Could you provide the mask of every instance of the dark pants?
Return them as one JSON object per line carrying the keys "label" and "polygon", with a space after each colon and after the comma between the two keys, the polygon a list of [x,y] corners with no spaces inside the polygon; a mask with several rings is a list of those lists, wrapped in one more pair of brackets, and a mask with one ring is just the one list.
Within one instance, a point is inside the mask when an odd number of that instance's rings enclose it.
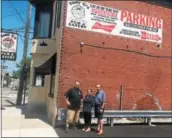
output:
{"label": "dark pants", "polygon": [[91,122],[92,116],[91,112],[84,112],[84,117],[85,127],[87,128],[91,126]]}
{"label": "dark pants", "polygon": [[98,120],[102,120],[103,118],[104,109],[103,112],[100,111],[102,106],[101,104],[96,104],[95,107],[95,116]]}

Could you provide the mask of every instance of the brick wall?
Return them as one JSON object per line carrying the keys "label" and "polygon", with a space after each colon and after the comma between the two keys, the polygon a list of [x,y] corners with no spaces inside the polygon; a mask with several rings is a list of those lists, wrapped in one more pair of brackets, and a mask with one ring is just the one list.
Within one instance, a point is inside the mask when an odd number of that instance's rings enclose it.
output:
{"label": "brick wall", "polygon": [[64,96],[65,91],[73,85],[75,81],[80,81],[82,90],[83,90],[85,94],[87,88],[92,88],[95,94],[95,85],[99,83],[103,86],[103,88],[107,95],[107,108],[112,109],[119,109],[119,95],[120,85],[124,85],[123,109],[141,109],[139,110],[148,109],[172,109],[171,105],[172,103],[171,98],[172,94],[171,87],[171,63],[171,59],[156,58],[125,51],[102,49],[85,46],[83,48],[83,53],[80,52],[80,42],[82,41],[87,44],[96,45],[103,47],[120,48],[131,50],[135,50],[141,52],[145,52],[149,54],[164,56],[171,56],[171,39],[172,37],[171,10],[163,7],[148,4],[143,2],[125,1],[99,1],[95,2],[91,2],[97,4],[115,8],[141,14],[158,17],[163,19],[163,39],[162,48],[158,49],[154,43],[121,37],[102,34],[63,27],[63,34],[61,54],[60,75],[58,105],[61,107],[66,107]]}

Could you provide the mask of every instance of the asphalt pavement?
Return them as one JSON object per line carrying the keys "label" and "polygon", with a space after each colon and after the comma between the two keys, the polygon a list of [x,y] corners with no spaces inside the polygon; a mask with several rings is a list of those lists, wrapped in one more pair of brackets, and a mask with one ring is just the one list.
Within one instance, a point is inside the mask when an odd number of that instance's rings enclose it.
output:
{"label": "asphalt pavement", "polygon": [[114,125],[114,127],[112,128],[109,126],[105,126],[104,129],[104,134],[100,136],[97,135],[95,131],[96,130],[96,126],[91,127],[93,128],[91,132],[82,132],[81,129],[82,127],[79,129],[75,131],[71,129],[69,132],[70,133],[65,133],[64,128],[65,127],[61,127],[55,128],[56,133],[60,136],[58,137],[131,137],[140,138],[138,137],[147,138],[155,137],[158,138],[158,137],[165,138],[172,138],[172,124],[165,124],[161,125],[159,124],[154,127],[146,125]]}
{"label": "asphalt pavement", "polygon": [[[39,132],[35,133],[37,132],[33,131],[36,128],[33,128],[27,132],[28,133],[23,132],[23,136],[31,136],[31,135],[28,134],[32,134],[33,137],[35,135],[39,136],[41,130],[42,131],[46,131],[47,128],[47,134],[46,136],[50,134],[53,136],[60,137],[103,137],[123,137],[140,138],[138,137],[147,138],[154,137],[158,138],[159,137],[164,138],[169,137],[167,138],[172,138],[172,124],[159,124],[154,127],[152,126],[138,124],[132,125],[118,125],[116,123],[112,129],[110,126],[105,126],[104,129],[104,134],[100,136],[97,135],[95,131],[96,127],[94,124],[92,128],[92,131],[87,133],[81,131],[82,127],[82,126],[77,130],[76,131],[72,130],[71,129],[69,133],[65,133],[64,128],[65,127],[58,127],[54,128],[55,133],[54,131],[53,133],[53,128],[49,127],[49,126],[45,128],[45,130],[42,129],[43,126],[46,126],[44,125],[42,125],[41,121],[39,123],[41,128]],[[2,108],[4,108],[4,113],[7,109],[7,107],[14,108],[9,106],[14,106],[16,99],[17,95],[17,91],[12,91],[11,89],[7,88],[3,88],[1,97],[2,103]],[[36,121],[31,119],[32,120],[28,120],[25,114],[25,121],[23,121],[23,125],[24,123],[24,122],[33,124],[37,122]],[[4,134],[11,134],[10,136],[14,135],[13,134],[12,131],[5,131]],[[18,119],[11,119],[18,122],[13,123],[15,124],[20,123],[16,120]],[[24,131],[26,128],[22,130],[19,131]],[[52,131],[48,131],[49,128]],[[8,117],[6,120],[8,121]],[[18,110],[17,108],[16,112]],[[42,119],[41,119],[43,122],[44,122]],[[33,121],[33,123],[30,122]],[[35,119],[37,118],[36,116]]]}

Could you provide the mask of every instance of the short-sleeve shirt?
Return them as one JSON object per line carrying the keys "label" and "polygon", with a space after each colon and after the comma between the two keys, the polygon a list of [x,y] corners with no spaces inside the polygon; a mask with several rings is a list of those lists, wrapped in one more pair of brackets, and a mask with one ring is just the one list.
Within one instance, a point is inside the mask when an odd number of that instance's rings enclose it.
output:
{"label": "short-sleeve shirt", "polygon": [[106,95],[104,91],[102,90],[101,90],[97,92],[95,96],[95,104],[100,105],[104,102],[106,102]]}
{"label": "short-sleeve shirt", "polygon": [[83,99],[83,95],[81,90],[78,88],[72,87],[74,88],[69,89],[65,94],[65,97],[68,98],[69,101],[71,105],[67,107],[69,108],[67,109],[74,109],[75,110],[80,109],[81,103],[81,99]]}

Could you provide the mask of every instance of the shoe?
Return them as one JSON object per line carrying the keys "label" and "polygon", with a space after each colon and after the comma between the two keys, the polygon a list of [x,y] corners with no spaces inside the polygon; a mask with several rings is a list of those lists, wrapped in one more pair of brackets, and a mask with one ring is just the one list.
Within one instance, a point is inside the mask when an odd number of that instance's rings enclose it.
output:
{"label": "shoe", "polygon": [[96,129],[97,134],[100,130],[98,129]]}
{"label": "shoe", "polygon": [[88,128],[84,131],[86,132],[90,132],[91,130],[92,129]]}
{"label": "shoe", "polygon": [[83,128],[82,131],[85,131],[87,129]]}
{"label": "shoe", "polygon": [[67,127],[66,127],[65,132],[68,133],[69,132],[69,128]]}
{"label": "shoe", "polygon": [[77,127],[75,126],[73,126],[73,130],[76,131],[77,129]]}
{"label": "shoe", "polygon": [[100,131],[96,134],[101,135],[103,134],[103,131]]}

